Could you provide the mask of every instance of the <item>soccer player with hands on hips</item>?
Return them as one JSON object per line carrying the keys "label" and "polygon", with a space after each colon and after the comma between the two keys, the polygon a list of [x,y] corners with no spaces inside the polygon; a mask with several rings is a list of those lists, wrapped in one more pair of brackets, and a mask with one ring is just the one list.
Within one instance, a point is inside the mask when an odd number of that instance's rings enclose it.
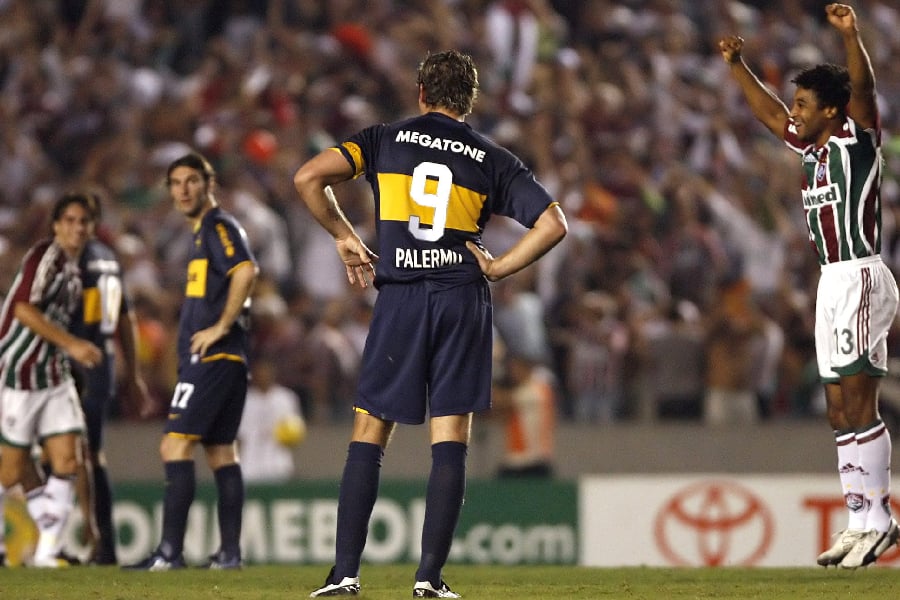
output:
{"label": "soccer player with hands on hips", "polygon": [[214,196],[217,175],[205,156],[192,152],[173,161],[167,169],[166,184],[176,209],[186,217],[194,230],[188,259],[185,297],[180,312],[177,347],[178,357],[178,377],[160,445],[165,474],[162,539],[148,558],[124,568],[131,570],[164,571],[186,567],[183,548],[189,510],[196,493],[194,454],[198,441],[203,447],[208,464],[215,478],[220,546],[203,567],[211,569],[238,569],[242,567],[240,540],[244,499],[244,484],[235,444],[244,406],[248,384],[249,320],[250,297],[259,270],[249,245],[245,231],[234,217],[220,207]]}
{"label": "soccer player with hands on hips", "polygon": [[840,481],[848,511],[848,523],[833,545],[818,556],[817,563],[853,569],[870,564],[900,539],[900,531],[890,508],[890,477],[891,439],[878,411],[879,380],[887,373],[887,336],[898,307],[898,288],[894,277],[881,258],[881,131],[872,66],[860,36],[856,14],[848,4],[830,4],[825,7],[827,21],[840,34],[846,54],[846,67],[822,63],[801,71],[791,81],[797,85],[790,110],[762,84],[742,59],[743,39],[732,35],[719,41],[720,51],[756,118],[801,157],[803,180],[801,195],[810,239],[818,254],[821,270],[816,299],[815,338],[818,369],[825,388],[828,421],[835,433]]}
{"label": "soccer player with hands on hips", "polygon": [[[366,287],[373,278],[378,290],[353,407],[354,422],[339,492],[334,568],[312,597],[355,595],[360,591],[359,569],[371,513],[377,497],[381,459],[396,423],[420,424],[429,419],[432,465],[427,485],[420,557],[412,597],[459,598],[443,580],[443,572],[464,498],[466,459],[473,413],[490,409],[492,342],[492,307],[488,281],[496,281],[527,267],[558,243],[568,232],[563,212],[520,159],[475,131],[463,120],[471,112],[478,88],[477,70],[471,58],[454,50],[428,55],[419,67],[416,88],[420,115],[396,123],[371,126],[317,155],[299,168],[294,178],[295,188],[315,219],[333,236],[350,283]],[[374,191],[378,255],[368,248],[343,213],[330,186],[363,175]],[[511,217],[529,229],[504,253],[494,258],[482,245],[481,234],[492,213]]]}

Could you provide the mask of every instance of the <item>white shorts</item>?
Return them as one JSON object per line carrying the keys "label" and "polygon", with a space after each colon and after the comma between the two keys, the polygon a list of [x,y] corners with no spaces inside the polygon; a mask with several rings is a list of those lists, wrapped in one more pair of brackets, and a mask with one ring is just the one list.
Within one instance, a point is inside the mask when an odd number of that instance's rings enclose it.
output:
{"label": "white shorts", "polygon": [[826,382],[837,382],[840,377],[864,372],[876,377],[887,374],[887,337],[898,309],[898,288],[894,276],[878,255],[866,258],[823,265],[818,286],[816,305],[815,338],[818,367],[821,378]]}
{"label": "white shorts", "polygon": [[30,449],[34,443],[55,435],[85,431],[85,421],[74,382],[71,380],[58,386],[41,390],[20,390],[4,387],[0,389],[0,436],[7,445]]}

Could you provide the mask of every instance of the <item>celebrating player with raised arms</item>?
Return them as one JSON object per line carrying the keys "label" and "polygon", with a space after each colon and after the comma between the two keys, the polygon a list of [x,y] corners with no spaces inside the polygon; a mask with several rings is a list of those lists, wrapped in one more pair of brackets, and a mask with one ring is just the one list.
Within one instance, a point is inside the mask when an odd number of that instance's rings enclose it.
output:
{"label": "celebrating player with raised arms", "polygon": [[847,67],[823,63],[803,70],[792,81],[797,85],[790,111],[748,68],[741,55],[744,40],[737,36],[723,37],[718,46],[757,119],[802,157],[803,183],[801,194],[810,239],[817,250],[821,269],[816,302],[815,342],[819,373],[825,387],[828,420],[835,433],[840,481],[848,510],[848,524],[831,547],[818,556],[818,564],[855,568],[870,564],[900,539],[900,531],[890,509],[890,435],[878,413],[879,379],[887,373],[887,336],[898,307],[898,288],[890,269],[881,261],[881,134],[873,70],[860,36],[855,11],[845,4],[830,4],[825,8],[828,22],[840,33],[846,53]]}

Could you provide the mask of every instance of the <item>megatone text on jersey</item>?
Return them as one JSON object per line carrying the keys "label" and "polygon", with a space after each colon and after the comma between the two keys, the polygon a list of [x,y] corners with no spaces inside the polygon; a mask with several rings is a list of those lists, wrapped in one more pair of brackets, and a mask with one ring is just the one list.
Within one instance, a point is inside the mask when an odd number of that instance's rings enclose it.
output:
{"label": "megatone text on jersey", "polygon": [[423,134],[417,131],[400,130],[394,140],[398,142],[418,144],[424,147],[457,153],[470,158],[480,163],[484,160],[486,154],[484,150],[467,145],[457,140],[445,139],[431,136],[427,134]]}

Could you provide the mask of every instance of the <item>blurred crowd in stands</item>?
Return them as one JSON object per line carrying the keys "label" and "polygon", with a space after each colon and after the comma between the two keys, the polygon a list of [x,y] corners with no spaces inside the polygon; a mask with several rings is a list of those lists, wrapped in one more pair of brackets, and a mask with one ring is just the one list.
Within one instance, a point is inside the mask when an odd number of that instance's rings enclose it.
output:
{"label": "blurred crowd in stands", "polygon": [[[840,41],[824,20],[824,1],[788,0],[0,0],[0,288],[7,289],[23,251],[48,229],[47,211],[61,191],[89,185],[105,198],[102,236],[116,248],[126,265],[126,281],[140,320],[140,360],[163,415],[175,380],[174,343],[188,230],[165,197],[164,166],[192,146],[212,159],[219,175],[218,201],[244,224],[263,272],[253,303],[255,356],[274,359],[279,381],[299,393],[311,424],[347,419],[373,295],[350,288],[332,242],[298,202],[291,175],[304,160],[364,126],[416,114],[415,68],[427,52],[455,48],[471,54],[479,66],[482,90],[470,123],[520,155],[561,203],[570,221],[570,235],[538,267],[495,285],[497,337],[509,355],[552,370],[559,386],[561,419],[601,423],[629,419],[715,419],[703,412],[703,396],[710,390],[751,393],[759,404],[753,419],[802,417],[822,411],[813,351],[813,300],[819,269],[806,235],[799,196],[799,163],[751,117],[715,45],[723,33],[745,36],[745,59],[790,104],[793,72],[818,61],[845,62]],[[900,97],[900,7],[892,0],[856,1],[877,78],[888,168],[883,189],[884,255],[891,268],[900,268],[900,106],[888,100]],[[353,181],[335,190],[360,232],[374,235],[368,187]],[[516,237],[512,221],[492,221],[484,240],[496,254]],[[135,417],[135,408],[124,400],[116,411],[121,418]]]}

